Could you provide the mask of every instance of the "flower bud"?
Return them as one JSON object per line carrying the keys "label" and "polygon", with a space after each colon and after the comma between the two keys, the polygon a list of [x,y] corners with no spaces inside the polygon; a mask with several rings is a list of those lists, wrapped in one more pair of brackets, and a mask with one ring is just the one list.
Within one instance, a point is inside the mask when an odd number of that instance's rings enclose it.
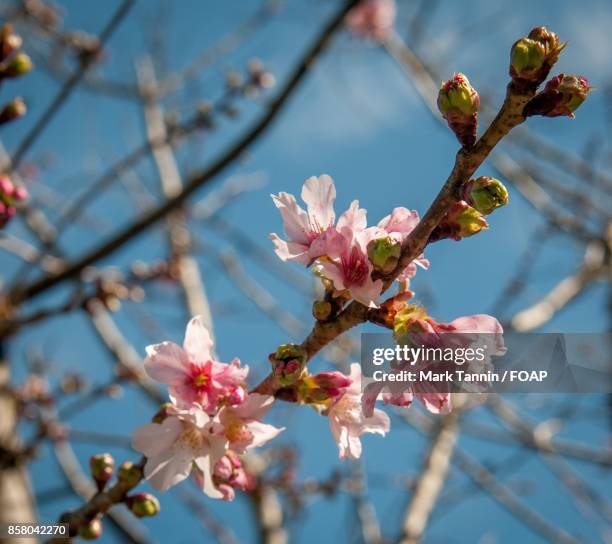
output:
{"label": "flower bud", "polygon": [[448,238],[451,238],[457,241],[476,234],[482,230],[488,228],[488,224],[482,213],[469,205],[467,202],[462,200],[455,203],[449,210],[444,218],[431,234],[429,241],[432,242]]}
{"label": "flower bud", "polygon": [[12,25],[9,24],[5,24],[0,31],[0,62],[4,62],[12,53],[20,48],[22,44],[22,40],[20,36],[12,32]]}
{"label": "flower bud", "polygon": [[499,180],[485,176],[481,176],[467,183],[464,190],[464,200],[479,212],[485,215],[491,214],[494,210],[508,203],[508,192],[505,186]]}
{"label": "flower bud", "polygon": [[376,270],[386,274],[392,272],[396,267],[399,261],[401,254],[401,242],[390,237],[373,240],[368,244],[367,249],[368,258]]}
{"label": "flower bud", "polygon": [[326,300],[316,300],[313,304],[312,312],[314,318],[318,321],[326,321],[331,316],[333,308],[331,303]]}
{"label": "flower bud", "polygon": [[108,453],[94,455],[90,459],[90,469],[92,477],[96,483],[98,491],[102,491],[106,485],[108,481],[112,478],[114,466],[114,458]]}
{"label": "flower bud", "polygon": [[273,373],[281,385],[286,386],[294,384],[302,374],[306,360],[306,354],[301,346],[294,344],[282,344],[277,349],[277,351],[269,356],[269,360],[273,366]]}
{"label": "flower bud", "polygon": [[89,521],[80,525],[78,531],[78,536],[84,540],[95,540],[99,538],[102,534],[103,530],[103,526],[101,520],[97,517]]}
{"label": "flower bud", "polygon": [[535,27],[528,36],[520,39],[512,46],[509,72],[514,81],[536,87],[545,80],[552,67],[558,59],[560,53],[567,43],[560,44],[557,35],[543,27]]}
{"label": "flower bud", "polygon": [[132,496],[127,497],[126,501],[128,507],[135,516],[139,518],[153,516],[159,513],[160,509],[160,505],[158,499],[150,493],[139,493]]}
{"label": "flower bud", "polygon": [[447,215],[447,219],[452,225],[456,226],[455,236],[452,237],[457,240],[471,236],[478,233],[482,230],[488,228],[488,224],[486,220],[480,212],[463,201],[460,201],[453,206]]}
{"label": "flower bud", "polygon": [[325,408],[338,399],[344,394],[346,389],[352,384],[352,379],[339,372],[323,372],[319,374],[303,377],[300,381],[297,387],[297,400],[302,403],[313,405],[321,405]]}
{"label": "flower bud", "polygon": [[574,111],[584,102],[588,95],[593,89],[589,85],[588,81],[585,77],[572,75],[559,74],[548,81],[543,91],[539,93],[528,102],[523,111],[523,115],[527,116],[540,115],[549,117],[564,116],[575,118]]}
{"label": "flower bud", "polygon": [[119,482],[125,484],[131,488],[137,485],[141,480],[143,476],[142,469],[130,461],[125,461],[119,466],[117,477]]}
{"label": "flower bud", "polygon": [[22,98],[18,97],[11,101],[6,104],[0,111],[0,125],[6,123],[10,122],[19,118],[23,116],[27,112],[27,108]]}
{"label": "flower bud", "polygon": [[442,83],[439,91],[437,103],[439,110],[451,129],[456,135],[463,147],[470,147],[475,143],[477,126],[477,114],[480,104],[480,99],[477,91],[470,85],[469,81],[465,75],[461,73],[456,73],[452,79]]}
{"label": "flower bud", "polygon": [[407,304],[395,314],[393,324],[393,333],[396,340],[397,340],[411,333],[418,333],[423,332],[423,328],[420,323],[429,318],[425,309],[417,304]]}
{"label": "flower bud", "polygon": [[0,78],[15,78],[27,74],[33,67],[33,63],[28,55],[20,52],[14,55],[14,56],[9,63],[0,73]]}

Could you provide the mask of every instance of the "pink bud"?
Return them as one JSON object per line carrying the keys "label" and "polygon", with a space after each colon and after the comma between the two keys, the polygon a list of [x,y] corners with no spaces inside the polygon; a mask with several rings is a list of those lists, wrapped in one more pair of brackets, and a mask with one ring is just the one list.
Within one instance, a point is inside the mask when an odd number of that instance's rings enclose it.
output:
{"label": "pink bud", "polygon": [[14,191],[13,196],[17,201],[23,201],[27,199],[29,195],[27,190],[26,188],[22,186],[14,187]]}
{"label": "pink bud", "polygon": [[0,196],[3,197],[5,196],[10,198],[13,194],[14,190],[14,186],[11,180],[6,176],[0,176]]}

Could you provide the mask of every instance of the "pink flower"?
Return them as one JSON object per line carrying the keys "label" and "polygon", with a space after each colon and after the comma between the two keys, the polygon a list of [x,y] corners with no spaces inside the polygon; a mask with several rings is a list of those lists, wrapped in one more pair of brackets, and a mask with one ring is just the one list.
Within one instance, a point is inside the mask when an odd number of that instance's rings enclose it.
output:
{"label": "pink flower", "polygon": [[360,457],[362,449],[360,437],[363,433],[376,433],[384,436],[390,429],[390,421],[388,415],[381,410],[375,408],[369,417],[364,416],[361,406],[361,372],[359,364],[353,363],[351,367],[350,377],[352,383],[341,398],[334,403],[328,411],[328,416],[333,437],[338,445],[340,458],[356,459]]}
{"label": "pink flower", "polygon": [[323,276],[332,281],[335,289],[339,291],[348,290],[352,298],[368,307],[376,307],[376,300],[382,292],[383,284],[382,280],[372,280],[371,275],[373,267],[368,258],[367,251],[367,245],[379,232],[377,228],[367,229],[366,210],[359,207],[359,203],[355,200],[351,204],[348,210],[341,215],[336,228],[337,233],[328,240],[326,258],[320,259],[320,265],[319,270]]}
{"label": "pink flower", "polygon": [[[378,223],[378,227],[387,233],[387,235],[401,244],[408,236],[420,221],[418,213],[413,210],[411,211],[404,207],[398,207],[393,209],[392,213],[384,218]],[[422,253],[418,258],[413,261],[402,271],[398,277],[398,281],[405,281],[411,279],[416,275],[417,265],[424,269],[428,269],[430,264]]]}
{"label": "pink flower", "polygon": [[277,436],[285,428],[278,428],[260,421],[270,408],[274,400],[273,396],[250,393],[241,405],[235,406],[229,406],[222,408],[218,415],[220,422],[223,426],[225,435],[229,442],[230,448],[238,453],[244,453],[247,449],[260,446]]}
{"label": "pink flower", "polygon": [[275,232],[269,235],[274,244],[277,255],[284,261],[292,260],[304,265],[308,266],[318,257],[325,254],[325,233],[331,229],[335,221],[335,214],[333,206],[336,195],[336,191],[332,178],[326,174],[321,176],[308,178],[304,184],[301,194],[302,200],[307,204],[307,213],[298,205],[294,196],[284,192],[272,196],[273,201],[280,212],[284,223],[284,229],[289,241],[281,240]]}
{"label": "pink flower", "polygon": [[395,0],[363,0],[349,12],[346,18],[346,23],[349,29],[357,35],[369,38],[378,41],[383,41],[388,38],[392,31],[396,14]]}
{"label": "pink flower", "polygon": [[[486,357],[480,364],[483,368],[479,370],[484,372],[490,363],[491,356],[504,354],[506,350],[503,339],[503,328],[496,318],[484,314],[461,317],[447,324],[437,322],[427,315],[423,309],[414,306],[408,307],[404,316],[396,317],[395,333],[399,343],[434,348],[475,348],[484,345]],[[435,382],[419,381],[408,383],[400,381],[371,382],[366,386],[363,397],[363,408],[366,415],[371,414],[377,399],[382,397],[384,403],[399,406],[409,406],[415,395],[431,413],[447,413],[452,410],[451,399],[448,384],[444,382]],[[453,361],[418,361],[412,365],[404,363],[399,364],[395,370],[399,372],[408,366],[414,371],[426,370],[435,368],[436,372],[447,370],[453,371],[457,364]],[[475,372],[473,366],[470,371]]]}
{"label": "pink flower", "polygon": [[205,494],[213,498],[223,498],[223,494],[213,484],[213,470],[216,464],[225,454],[228,442],[224,434],[222,425],[203,411],[199,406],[195,405],[188,410],[174,410],[161,424],[151,423],[137,429],[134,434],[132,444],[135,449],[143,453],[147,458],[144,470],[145,477],[151,485],[160,491],[164,491],[187,478],[190,474],[194,464],[202,473],[202,488]]}
{"label": "pink flower", "polygon": [[248,371],[248,367],[241,367],[239,359],[234,359],[229,365],[213,360],[211,353],[213,343],[201,317],[197,316],[190,320],[187,326],[183,348],[171,342],[166,342],[146,347],[147,357],[145,361],[145,370],[150,377],[168,385],[170,394],[180,407],[189,407],[195,402],[201,405],[208,413],[213,413],[223,404],[238,404],[244,400],[246,393],[243,387]]}

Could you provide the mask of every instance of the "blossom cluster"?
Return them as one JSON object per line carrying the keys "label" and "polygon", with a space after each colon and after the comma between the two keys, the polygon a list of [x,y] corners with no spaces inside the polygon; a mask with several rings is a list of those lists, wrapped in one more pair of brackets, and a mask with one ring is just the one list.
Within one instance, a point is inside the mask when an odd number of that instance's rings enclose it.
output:
{"label": "blossom cluster", "polygon": [[[331,176],[322,175],[305,180],[301,194],[306,210],[299,206],[294,195],[282,192],[271,196],[283,219],[286,241],[273,232],[270,236],[279,259],[312,268],[326,288],[326,300],[315,302],[314,311],[316,319],[325,321],[352,299],[378,311],[380,323],[392,329],[398,342],[419,342],[442,347],[452,338],[446,333],[466,334],[465,340],[474,343],[481,334],[495,334],[500,343],[493,355],[503,354],[502,326],[493,316],[479,315],[458,318],[450,323],[439,323],[427,314],[424,308],[409,302],[413,295],[408,289],[410,279],[416,274],[417,265],[427,270],[430,262],[422,255],[400,270],[396,270],[400,262],[403,243],[419,222],[418,212],[402,207],[396,208],[374,226],[367,227],[366,212],[356,200],[336,219],[334,204],[337,193]],[[390,421],[386,413],[374,407],[377,400],[398,406],[409,406],[415,396],[430,412],[443,413],[451,410],[450,393],[436,390],[433,384],[425,383],[416,384],[411,390],[391,388],[383,391],[385,384],[370,384],[363,388],[360,366],[353,363],[349,377],[335,371],[310,376],[305,370],[299,346],[286,345],[281,347],[271,357],[283,385],[292,385],[295,389],[295,400],[312,406],[327,417],[342,458],[358,458],[361,453],[360,436],[365,433],[385,434],[390,429]],[[465,197],[475,208],[461,201],[468,208],[488,213],[507,202],[507,193],[499,181],[483,177],[468,182]],[[399,283],[399,293],[382,304],[378,301],[383,289],[381,274],[392,274]],[[461,238],[470,225],[465,218],[453,223],[449,218],[446,228],[449,237]]]}
{"label": "blossom cluster", "polygon": [[236,358],[228,364],[217,361],[213,354],[213,343],[201,317],[197,316],[188,323],[183,348],[172,342],[165,342],[147,347],[145,370],[150,377],[168,386],[170,403],[164,405],[152,422],[136,430],[133,437],[133,446],[147,457],[143,475],[154,488],[163,491],[192,475],[207,495],[213,498],[232,500],[236,489],[247,490],[252,486],[252,480],[246,472],[239,457],[249,449],[263,445],[284,430],[260,421],[273,404],[273,396],[246,392],[246,382],[249,369]]}
{"label": "blossom cluster", "polygon": [[[307,207],[306,211],[298,205],[295,196],[284,192],[271,196],[281,214],[287,240],[283,240],[275,233],[270,234],[277,255],[284,261],[293,261],[309,267],[313,266],[315,271],[324,281],[336,297],[347,296],[369,307],[376,307],[376,302],[383,290],[383,279],[374,277],[373,272],[387,273],[393,271],[398,262],[402,244],[419,221],[418,213],[403,207],[395,208],[375,226],[367,227],[366,210],[360,207],[358,201],[354,200],[346,211],[341,214],[336,222],[334,207],[336,195],[335,184],[329,175],[308,178],[303,186],[301,196]],[[396,279],[404,284],[416,274],[416,267],[428,268],[429,263],[422,254],[402,270]]]}

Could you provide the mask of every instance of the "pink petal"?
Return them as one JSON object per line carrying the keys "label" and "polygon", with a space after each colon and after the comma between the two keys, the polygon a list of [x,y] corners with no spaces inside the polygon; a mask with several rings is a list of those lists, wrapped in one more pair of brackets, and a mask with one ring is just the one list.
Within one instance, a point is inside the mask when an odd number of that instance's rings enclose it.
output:
{"label": "pink petal", "polygon": [[153,487],[161,491],[165,491],[174,485],[186,479],[192,471],[193,453],[188,448],[177,448],[159,456],[148,459],[145,468],[145,477]]}
{"label": "pink petal", "polygon": [[186,329],[184,344],[184,348],[189,358],[190,362],[195,363],[203,363],[210,360],[213,343],[208,330],[204,324],[204,320],[202,316],[194,316],[189,322]]}
{"label": "pink petal", "polygon": [[273,243],[275,252],[280,259],[284,261],[295,261],[305,266],[309,265],[311,259],[308,252],[309,248],[308,245],[301,244],[296,242],[287,242],[278,237],[277,233],[272,233],[268,236]]}
{"label": "pink petal", "polygon": [[275,437],[286,429],[284,428],[277,428],[269,424],[266,424],[258,421],[255,421],[248,423],[247,428],[253,434],[253,439],[248,448],[259,447]]}
{"label": "pink petal", "polygon": [[367,226],[366,210],[362,208],[359,208],[359,200],[354,200],[351,204],[348,210],[343,213],[338,220],[337,226],[337,230],[349,239],[352,239],[354,233],[365,229]]}
{"label": "pink petal", "polygon": [[335,187],[332,178],[326,174],[319,177],[311,177],[307,179],[303,186],[301,195],[302,199],[307,205],[308,209],[308,213],[313,223],[322,229],[326,229],[334,223],[335,219],[335,213],[333,207],[336,195]]}
{"label": "pink petal", "polygon": [[242,419],[247,419],[260,420],[269,411],[274,401],[274,397],[270,395],[263,395],[255,393],[250,393],[242,404],[233,409],[235,414]]}
{"label": "pink petal", "polygon": [[170,385],[177,385],[183,382],[188,372],[188,367],[189,363],[187,355],[181,347],[171,342],[163,342],[159,344],[146,346],[147,357],[144,363],[144,367],[147,374],[154,380]]}
{"label": "pink petal", "polygon": [[148,456],[156,455],[165,450],[171,448],[174,443],[182,431],[182,426],[181,421],[174,417],[169,417],[161,424],[150,423],[139,428],[134,432],[132,440],[132,447],[137,450]]}
{"label": "pink petal", "polygon": [[207,454],[199,456],[195,459],[195,463],[202,472],[203,476],[202,481],[202,489],[205,494],[211,498],[220,499],[224,498],[224,494],[215,486],[212,477],[213,469],[215,463],[208,452]]}
{"label": "pink petal", "polygon": [[283,220],[285,233],[292,242],[296,242],[301,244],[308,245],[309,243],[308,233],[310,229],[307,213],[302,208],[298,206],[294,195],[282,192],[277,195],[271,195],[275,205],[279,210]]}

